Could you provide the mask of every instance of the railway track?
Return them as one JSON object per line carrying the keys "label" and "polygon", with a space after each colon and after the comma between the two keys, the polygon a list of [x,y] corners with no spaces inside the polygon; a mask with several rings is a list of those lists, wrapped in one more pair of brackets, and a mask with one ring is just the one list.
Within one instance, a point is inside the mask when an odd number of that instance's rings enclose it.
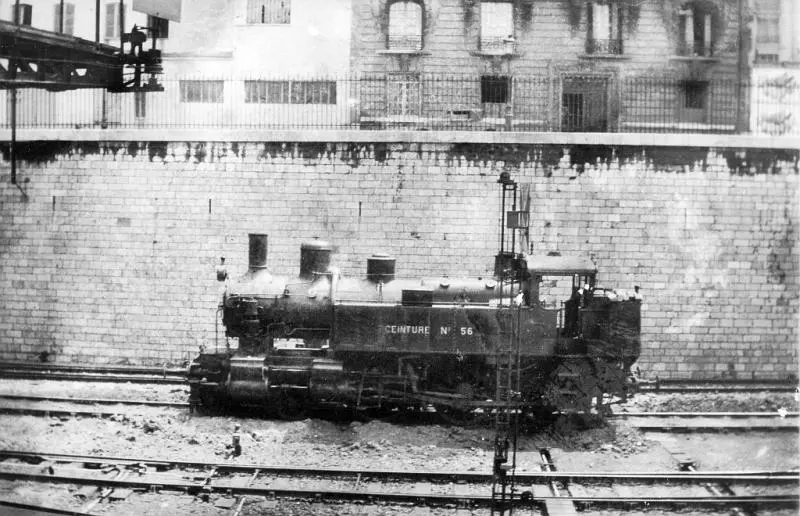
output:
{"label": "railway track", "polygon": [[[89,486],[126,491],[126,496],[137,491],[175,491],[196,496],[214,493],[230,497],[261,496],[330,502],[339,501],[437,506],[482,507],[491,505],[491,472],[414,471],[318,468],[177,461],[160,461],[131,457],[90,456],[11,450],[0,450],[0,478],[13,481]],[[799,507],[798,483],[800,476],[796,471],[686,473],[575,473],[551,471],[517,472],[516,481],[519,489],[511,503],[519,507],[548,504],[556,500],[581,505],[616,507],[635,505],[654,507],[691,505],[722,508],[732,506]],[[711,497],[703,486],[710,482],[736,486],[737,495],[721,493]],[[556,497],[549,490],[555,483],[562,491]]]}
{"label": "railway track", "polygon": [[[624,421],[642,431],[659,432],[722,432],[745,431],[800,431],[800,413],[794,412],[624,412],[608,416],[609,420]],[[58,397],[48,396],[0,394],[0,413],[49,417],[82,417],[109,418],[134,407],[190,410],[190,404],[185,402],[173,402],[119,399]],[[96,406],[114,406],[113,410]]]}
{"label": "railway track", "polygon": [[642,431],[659,432],[721,432],[744,431],[800,431],[800,412],[775,412],[627,412],[614,414],[608,417],[612,420],[623,420]]}
{"label": "railway track", "polygon": [[162,384],[186,384],[186,370],[182,368],[121,366],[100,366],[17,362],[9,363],[0,363],[0,378],[19,379],[36,379],[102,382],[129,383]]}
{"label": "railway track", "polygon": [[775,380],[667,380],[658,379],[654,381],[644,381],[637,384],[637,389],[643,392],[664,393],[687,393],[758,392],[791,393],[798,392],[798,384],[796,379]]}
{"label": "railway track", "polygon": [[[72,364],[59,364],[32,362],[0,362],[0,378],[39,379],[116,382],[167,384],[187,384],[186,369],[177,367],[115,366],[110,365],[100,366]],[[657,379],[653,381],[642,381],[636,385],[641,392],[668,393],[750,392],[777,392],[789,393],[798,392],[799,385],[795,379],[777,380],[747,380],[741,379],[719,380],[669,380]]]}

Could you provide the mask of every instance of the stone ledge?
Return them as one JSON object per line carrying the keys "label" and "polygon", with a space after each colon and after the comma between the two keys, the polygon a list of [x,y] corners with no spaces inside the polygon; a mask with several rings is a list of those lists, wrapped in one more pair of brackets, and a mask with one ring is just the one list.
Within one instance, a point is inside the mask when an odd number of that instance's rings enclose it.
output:
{"label": "stone ledge", "polygon": [[[290,130],[218,129],[199,129],[21,129],[17,131],[17,142],[34,141],[101,141],[230,142],[313,142],[392,143],[456,143],[586,145],[723,148],[800,149],[800,136],[775,136],[759,135],[648,133],[582,133],[534,132],[446,131],[358,130],[294,129]],[[9,142],[11,137],[11,129],[0,129],[0,141]]]}

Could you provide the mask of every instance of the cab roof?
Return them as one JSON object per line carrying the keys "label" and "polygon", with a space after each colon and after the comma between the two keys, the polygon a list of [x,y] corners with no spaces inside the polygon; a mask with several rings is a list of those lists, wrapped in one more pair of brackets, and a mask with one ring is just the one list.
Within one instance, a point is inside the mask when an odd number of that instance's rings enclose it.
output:
{"label": "cab roof", "polygon": [[596,274],[597,270],[596,266],[588,257],[574,256],[562,256],[538,255],[538,256],[526,256],[528,271],[532,274],[566,275],[579,274]]}

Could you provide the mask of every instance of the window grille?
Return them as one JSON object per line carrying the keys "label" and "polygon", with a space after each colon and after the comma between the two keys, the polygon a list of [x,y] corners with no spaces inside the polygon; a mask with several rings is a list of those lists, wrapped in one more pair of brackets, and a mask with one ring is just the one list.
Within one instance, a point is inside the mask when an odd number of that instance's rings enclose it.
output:
{"label": "window grille", "polygon": [[248,0],[247,5],[247,15],[246,20],[248,24],[289,24],[291,16],[291,0]]}
{"label": "window grille", "polygon": [[511,2],[482,2],[480,5],[480,49],[486,51],[501,51],[505,49],[504,40],[513,36],[514,32],[513,13],[513,7]]}
{"label": "window grille", "polygon": [[[71,3],[63,3],[64,11],[63,34],[74,35],[74,18],[75,4]],[[57,2],[54,6],[54,32],[62,32],[61,21],[62,12],[61,7],[61,2]]]}
{"label": "window grille", "polygon": [[395,74],[388,77],[387,88],[388,114],[392,116],[419,116],[422,111],[422,84],[419,76],[415,74]]}
{"label": "window grille", "polygon": [[706,106],[708,83],[703,81],[687,81],[683,83],[683,92],[684,108],[689,109],[705,109]]}
{"label": "window grille", "polygon": [[245,102],[261,104],[336,104],[336,82],[332,81],[274,81],[252,80],[245,82]]}
{"label": "window grille", "polygon": [[224,82],[220,80],[179,80],[180,90],[180,101],[183,103],[223,103]]}
{"label": "window grille", "polygon": [[504,104],[508,102],[510,97],[510,77],[506,76],[493,76],[485,75],[481,77],[481,103],[493,103]]}
{"label": "window grille", "polygon": [[402,0],[390,4],[389,9],[389,21],[388,48],[395,50],[421,50],[422,46],[422,6],[414,1]]}

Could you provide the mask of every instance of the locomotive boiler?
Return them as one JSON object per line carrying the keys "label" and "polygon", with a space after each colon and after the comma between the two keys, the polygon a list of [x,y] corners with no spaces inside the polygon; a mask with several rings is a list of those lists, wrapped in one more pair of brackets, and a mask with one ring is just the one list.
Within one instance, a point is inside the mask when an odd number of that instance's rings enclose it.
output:
{"label": "locomotive boiler", "polygon": [[[435,411],[461,418],[513,403],[523,411],[591,411],[613,398],[625,399],[631,386],[631,367],[640,353],[640,299],[596,286],[597,269],[590,259],[556,255],[532,256],[500,248],[492,277],[466,278],[400,278],[396,273],[396,258],[380,253],[369,257],[362,277],[346,277],[333,266],[333,248],[327,241],[315,240],[301,244],[298,277],[272,275],[267,266],[268,235],[252,233],[249,237],[249,269],[241,278],[227,285],[221,308],[226,341],[239,344],[201,353],[189,367],[190,402],[195,408],[254,404],[285,418],[297,418],[309,408],[330,406],[375,411],[435,407]],[[509,233],[515,232],[511,219],[520,219],[518,210],[506,216]]]}

